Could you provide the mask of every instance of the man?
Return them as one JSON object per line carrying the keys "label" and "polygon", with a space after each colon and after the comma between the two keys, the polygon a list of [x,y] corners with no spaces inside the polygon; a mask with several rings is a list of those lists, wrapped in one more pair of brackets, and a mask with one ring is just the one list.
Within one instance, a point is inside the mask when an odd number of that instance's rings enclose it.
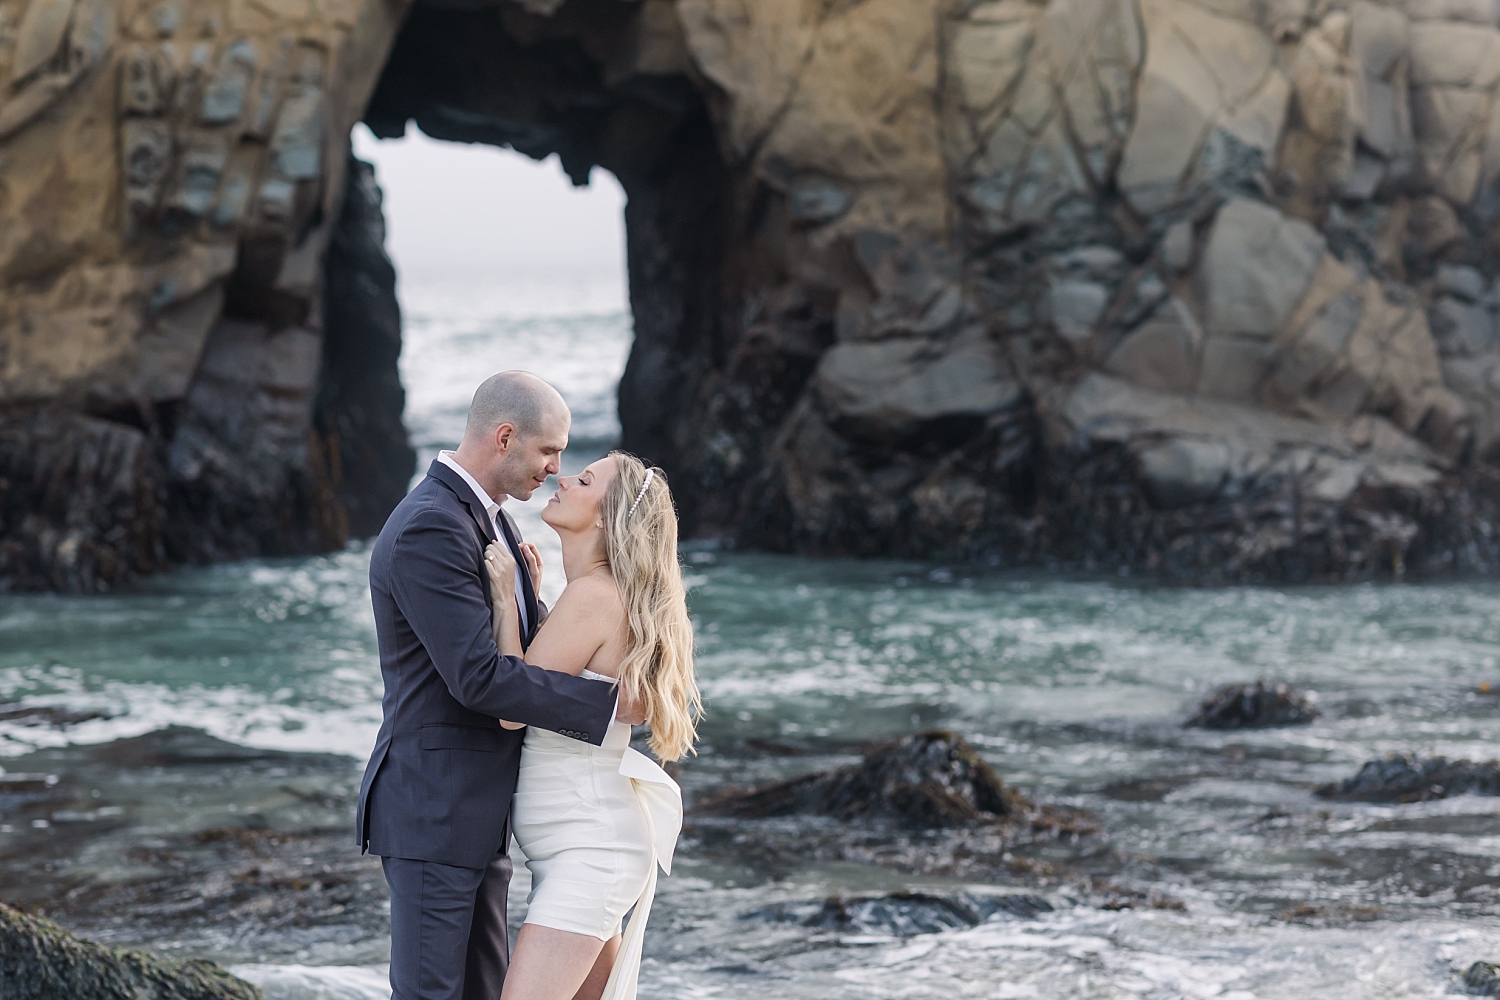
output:
{"label": "man", "polygon": [[543,380],[524,372],[503,372],[483,382],[473,397],[463,441],[456,452],[444,452],[432,463],[427,477],[393,510],[372,551],[370,579],[384,685],[383,722],[361,786],[356,832],[361,848],[381,857],[391,897],[393,1000],[490,1000],[499,996],[508,962],[506,903],[511,872],[508,819],[524,731],[505,731],[496,720],[504,717],[599,745],[617,708],[613,687],[534,667],[498,652],[492,637],[490,593],[482,549],[494,539],[510,547],[518,566],[517,600],[527,644],[545,615],[526,566],[540,563],[499,503],[508,496],[524,501],[558,469],[572,418],[560,395]]}

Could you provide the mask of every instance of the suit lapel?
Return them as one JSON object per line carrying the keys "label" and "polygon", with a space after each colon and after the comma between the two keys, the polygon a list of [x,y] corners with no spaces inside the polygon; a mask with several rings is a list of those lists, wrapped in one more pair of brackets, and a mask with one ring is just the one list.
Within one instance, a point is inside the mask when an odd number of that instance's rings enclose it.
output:
{"label": "suit lapel", "polygon": [[472,488],[453,470],[441,462],[434,460],[429,469],[429,476],[438,479],[454,491],[455,495],[465,504],[484,538],[488,541],[498,541],[483,503],[473,493]]}
{"label": "suit lapel", "polygon": [[[497,517],[507,545],[520,568],[521,594],[529,627],[523,639],[523,645],[528,645],[538,626],[539,610],[538,600],[519,545],[519,532],[510,516],[502,507]],[[428,475],[446,484],[466,506],[484,538],[489,542],[498,541],[492,523],[484,506],[468,484],[455,472],[441,461],[433,460]]]}

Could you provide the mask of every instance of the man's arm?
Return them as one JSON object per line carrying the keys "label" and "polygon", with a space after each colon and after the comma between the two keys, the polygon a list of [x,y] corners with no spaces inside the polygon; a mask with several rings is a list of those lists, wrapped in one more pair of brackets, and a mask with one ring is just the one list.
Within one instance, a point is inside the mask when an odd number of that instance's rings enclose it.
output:
{"label": "man's arm", "polygon": [[494,643],[488,606],[466,526],[454,516],[436,508],[418,512],[401,531],[392,554],[392,597],[429,655],[453,697],[465,707],[492,718],[502,717],[553,731],[568,730],[587,734],[587,742],[601,743],[615,710],[615,693],[610,686],[531,666],[516,657],[502,656]]}

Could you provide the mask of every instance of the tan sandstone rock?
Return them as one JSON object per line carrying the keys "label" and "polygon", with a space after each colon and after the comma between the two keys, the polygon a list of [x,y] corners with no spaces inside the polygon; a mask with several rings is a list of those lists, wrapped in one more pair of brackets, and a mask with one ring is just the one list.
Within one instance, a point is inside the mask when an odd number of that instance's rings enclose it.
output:
{"label": "tan sandstone rock", "polygon": [[[1475,499],[1500,447],[1495,227],[1500,217],[1500,14],[1494,0],[1270,0],[864,0],[497,0],[492,5],[380,0],[0,0],[0,474],[0,584],[93,588],[175,561],[340,545],[350,523],[379,527],[355,483],[403,483],[410,455],[399,427],[398,323],[374,180],[348,159],[348,130],[363,117],[383,137],[417,125],[437,137],[557,155],[580,184],[600,165],[625,185],[636,345],[620,391],[625,444],[662,463],[683,486],[684,530],[784,548],[1093,564],[1112,559],[1188,574],[1373,575],[1394,546],[1429,546],[1432,566],[1500,558],[1451,541],[1469,528],[1410,522],[1401,510],[1460,511],[1453,490]],[[63,493],[110,497],[87,510],[47,510],[48,469],[69,469]],[[1232,502],[1245,537],[1202,525],[1194,512]],[[144,533],[127,543],[101,511],[134,511]],[[1154,539],[1119,555],[1087,549],[1106,538]],[[189,539],[174,551],[166,520]],[[379,425],[380,447],[356,448]]]}

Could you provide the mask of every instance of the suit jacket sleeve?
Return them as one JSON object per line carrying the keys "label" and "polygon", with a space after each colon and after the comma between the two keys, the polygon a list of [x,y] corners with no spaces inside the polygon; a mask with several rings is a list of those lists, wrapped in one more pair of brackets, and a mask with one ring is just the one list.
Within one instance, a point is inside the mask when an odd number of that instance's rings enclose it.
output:
{"label": "suit jacket sleeve", "polygon": [[490,606],[466,525],[442,510],[429,509],[415,515],[402,531],[394,547],[391,578],[393,599],[427,652],[453,697],[468,709],[495,718],[503,718],[552,731],[567,730],[586,735],[587,742],[600,745],[615,711],[616,693],[613,686],[529,665],[519,658],[500,654],[493,640]]}

